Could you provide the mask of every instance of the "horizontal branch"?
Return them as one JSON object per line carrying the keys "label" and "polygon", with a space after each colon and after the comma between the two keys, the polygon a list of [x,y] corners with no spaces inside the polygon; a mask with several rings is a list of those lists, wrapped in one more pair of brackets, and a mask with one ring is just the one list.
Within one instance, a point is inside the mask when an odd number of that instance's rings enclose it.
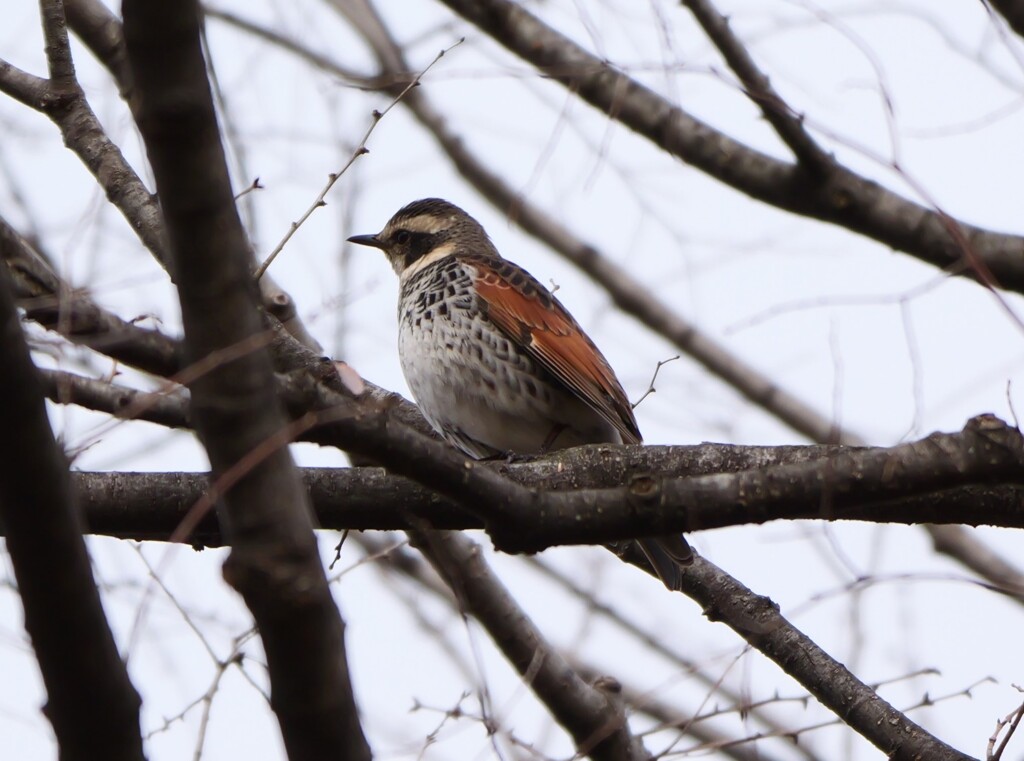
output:
{"label": "horizontal branch", "polygon": [[[958,434],[936,434],[924,440],[892,448],[800,447],[747,447],[713,444],[685,447],[613,447],[602,445],[568,450],[535,462],[481,465],[520,485],[530,485],[539,510],[518,522],[505,518],[495,538],[503,549],[533,551],[557,544],[596,544],[624,538],[790,519],[860,520],[896,524],[947,523],[1024,528],[1024,490],[1020,434],[991,418],[980,418]],[[408,529],[423,519],[439,529],[483,528],[488,522],[483,510],[474,514],[455,501],[379,467],[340,469],[306,468],[303,474],[322,527],[334,529],[387,530]],[[206,475],[195,473],[75,473],[91,532],[143,539],[166,539],[207,488]],[[193,542],[219,544],[219,534],[213,520],[201,526]]]}

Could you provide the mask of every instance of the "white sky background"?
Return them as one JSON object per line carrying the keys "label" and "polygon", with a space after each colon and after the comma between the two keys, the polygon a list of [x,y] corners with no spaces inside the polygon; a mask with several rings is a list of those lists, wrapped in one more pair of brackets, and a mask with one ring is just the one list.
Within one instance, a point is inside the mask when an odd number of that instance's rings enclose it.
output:
{"label": "white sky background", "polygon": [[[1010,419],[1006,388],[1023,411],[1024,336],[989,292],[845,231],[779,212],[723,187],[594,112],[428,0],[379,3],[414,67],[422,67],[462,34],[468,38],[426,75],[422,86],[472,148],[526,195],[650,285],[656,294],[732,351],[850,430],[881,446],[960,427],[973,415],[989,412]],[[998,33],[979,2],[719,2],[781,93],[844,163],[906,195],[913,192],[886,164],[893,158],[947,213],[991,229],[1020,231],[1024,120],[1024,45],[1009,32]],[[924,534],[913,528],[781,523],[699,534],[691,539],[702,553],[781,607],[797,625],[867,682],[891,680],[921,669],[938,669],[881,690],[897,708],[960,691],[989,676],[999,681],[910,716],[961,750],[980,757],[997,720],[1020,703],[1024,669],[1018,638],[1024,609],[970,582],[961,568],[935,557]],[[345,236],[377,231],[397,208],[418,197],[443,196],[480,218],[503,254],[559,287],[558,296],[596,339],[634,399],[645,391],[657,361],[679,353],[610,306],[609,298],[575,269],[522,234],[459,179],[426,135],[400,107],[385,116],[361,158],[271,267],[326,350],[380,385],[407,393],[395,350],[396,279],[382,256],[371,250],[345,250]],[[445,710],[485,680],[501,724],[556,758],[572,755],[561,729],[553,728],[484,636],[413,587],[363,565],[334,586],[348,629],[349,656],[366,730],[379,759],[416,759],[441,714],[409,710],[415,702]],[[235,182],[240,190],[258,175],[265,189],[248,197],[255,248],[267,254],[349,156],[384,97],[354,89],[218,21],[209,22],[209,41],[245,167]],[[177,307],[167,280],[46,119],[0,97],[0,211],[27,233],[36,227],[68,278],[125,317],[147,315],[177,334]],[[249,625],[250,616],[219,576],[223,553],[93,538],[90,543],[108,611],[144,701],[144,732],[156,730],[208,690],[217,668],[168,596],[147,584],[146,557],[221,659]],[[789,157],[685,10],[672,2],[564,0],[532,6],[545,20],[733,137],[780,157]],[[576,577],[602,600],[755,700],[804,693],[760,654],[745,654],[735,634],[703,619],[697,606],[598,550],[564,547],[541,558]],[[501,557],[494,566],[550,639],[686,712],[720,704],[674,666],[640,649],[516,559]],[[636,415],[648,443],[801,443],[801,439],[685,358],[667,365]],[[0,735],[7,758],[49,758],[55,753],[49,726],[38,711],[43,695],[5,556],[0,564]],[[97,432],[104,418],[73,408],[53,408],[55,429],[71,447],[89,446],[74,463],[83,470],[202,470],[207,461],[191,437],[140,423]],[[276,723],[260,694],[231,668],[213,703],[204,759],[282,759]],[[345,24],[319,3],[250,2],[217,5],[261,22],[361,72],[372,73],[372,59]],[[148,181],[139,140],[110,80],[76,43],[78,73],[104,126]],[[37,11],[31,4],[0,0],[0,57],[37,74],[45,73]],[[425,758],[491,758],[496,755],[477,722],[449,720]],[[202,709],[197,707],[147,742],[151,760],[187,758],[195,747]],[[823,758],[874,759],[880,754],[844,728],[816,730],[799,739]],[[794,730],[831,717],[813,702],[782,704],[772,712]],[[441,627],[469,664],[470,678],[458,672],[409,608]],[[110,365],[66,348],[45,362],[100,376]],[[337,452],[298,445],[295,455],[305,464],[344,464]],[[1021,556],[1018,532],[980,532],[1010,558]],[[732,714],[720,724],[736,732],[758,731]],[[779,758],[797,758],[783,740],[764,745]],[[862,574],[875,580],[859,595],[844,588]],[[647,741],[656,753],[673,740],[665,732]],[[1007,757],[1024,759],[1024,738],[1017,738]],[[266,683],[255,659],[245,666],[258,684]],[[336,536],[323,535],[325,563]],[[1021,298],[1003,295],[1020,316]],[[358,562],[352,546],[340,565]],[[901,295],[934,286],[901,304]],[[882,88],[895,109],[886,116]]]}

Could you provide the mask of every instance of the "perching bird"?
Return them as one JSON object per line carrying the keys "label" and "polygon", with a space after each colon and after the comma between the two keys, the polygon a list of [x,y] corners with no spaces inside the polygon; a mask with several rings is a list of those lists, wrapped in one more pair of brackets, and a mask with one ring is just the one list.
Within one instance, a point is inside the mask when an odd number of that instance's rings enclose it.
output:
{"label": "perching bird", "polygon": [[[642,440],[630,403],[608,362],[564,307],[529,272],[502,258],[481,225],[459,207],[440,199],[422,199],[400,209],[378,234],[353,236],[348,241],[382,249],[399,277],[399,357],[407,382],[424,416],[447,441],[475,459],[507,454],[538,454],[590,443],[640,444]],[[659,578],[671,589],[679,589],[680,566],[692,562],[692,552],[680,534],[638,541]]]}

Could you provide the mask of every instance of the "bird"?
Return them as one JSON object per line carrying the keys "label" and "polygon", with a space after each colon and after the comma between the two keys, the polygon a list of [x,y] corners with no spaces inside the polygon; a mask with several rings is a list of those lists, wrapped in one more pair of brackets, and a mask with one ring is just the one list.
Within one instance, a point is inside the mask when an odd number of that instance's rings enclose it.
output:
{"label": "bird", "polygon": [[[530,272],[502,257],[481,224],[461,208],[439,197],[412,201],[395,213],[378,234],[349,236],[349,242],[382,250],[398,277],[399,361],[410,389],[424,417],[447,442],[474,459],[541,454],[592,443],[641,444],[643,440],[630,403],[610,364],[565,307]],[[692,550],[680,534],[635,540],[655,572],[668,589],[679,590],[683,567],[693,562]]]}

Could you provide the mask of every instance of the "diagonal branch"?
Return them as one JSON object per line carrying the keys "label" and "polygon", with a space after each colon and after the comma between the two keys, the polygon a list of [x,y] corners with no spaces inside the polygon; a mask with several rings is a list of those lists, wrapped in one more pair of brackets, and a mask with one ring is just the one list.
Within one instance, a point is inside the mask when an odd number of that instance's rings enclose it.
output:
{"label": "diagonal branch", "polygon": [[[119,149],[107,136],[75,77],[69,53],[66,62],[51,61],[51,70],[61,77],[52,81],[35,77],[0,59],[0,90],[49,117],[59,129],[66,145],[78,156],[145,246],[163,267],[167,269],[167,246],[163,220],[156,197],[151,194]],[[96,0],[69,0],[67,4],[67,21],[113,75],[123,98],[129,99],[134,91],[125,61],[124,43],[120,23],[106,7]],[[318,348],[315,340],[299,319],[293,298],[271,279],[261,279],[260,289],[264,305],[304,344]],[[49,36],[57,40],[61,34],[66,42],[66,28]]]}
{"label": "diagonal branch", "polygon": [[721,569],[699,556],[683,573],[683,592],[701,606],[709,620],[725,623],[749,643],[777,664],[845,722],[892,759],[927,759],[931,761],[972,761],[970,757],[945,744],[885,701],[786,619],[772,600],[756,594]]}
{"label": "diagonal branch", "polygon": [[122,214],[143,243],[165,267],[167,253],[159,207],[155,199],[147,190],[120,150],[107,136],[77,81],[63,63],[54,68],[63,75],[60,81],[39,80],[0,60],[0,89],[50,118],[60,131],[65,143],[87,167],[106,194],[107,198]]}
{"label": "diagonal branch", "polygon": [[151,393],[105,381],[86,377],[62,371],[40,369],[45,396],[56,403],[77,405],[93,410],[107,413],[113,417],[128,420],[141,420],[172,428],[185,428],[189,427],[187,401],[176,393]]}
{"label": "diagonal branch", "polygon": [[598,761],[649,761],[650,757],[639,740],[631,735],[624,713],[605,692],[584,682],[563,657],[552,647],[482,559],[479,546],[457,533],[419,528],[410,533],[412,544],[422,552],[449,586],[461,606],[482,624],[503,653],[557,720],[573,736],[579,756],[586,755]]}
{"label": "diagonal branch", "polygon": [[[768,715],[763,706],[752,705],[747,697],[727,687],[720,678],[711,677],[699,666],[672,652],[661,640],[622,616],[621,612],[603,603],[591,594],[551,570],[546,564],[531,558],[530,567],[554,578],[571,596],[579,596],[588,609],[605,617],[644,645],[657,651],[678,669],[697,679],[715,693],[715,699],[744,712],[745,717],[767,727],[761,736],[789,737],[792,732],[783,728]],[[703,747],[715,747],[723,756],[739,761],[774,761],[774,757],[748,739],[734,737],[710,727],[706,721],[692,721],[692,716],[678,707],[659,700],[652,694],[622,683],[621,674],[617,673],[612,678],[622,686],[620,696],[630,712],[646,715],[661,725],[679,727],[683,734],[696,740]],[[406,578],[460,615],[465,612],[459,608],[460,602],[430,569],[428,563],[418,554],[404,551],[382,536],[362,532],[353,536],[368,557],[377,557],[382,571]],[[559,649],[559,656],[565,659],[577,673],[589,683],[608,682],[608,672],[583,659],[579,654],[571,654]],[[816,757],[806,748],[797,746],[794,751],[809,761],[815,761]],[[482,555],[477,555],[476,562],[484,562]],[[526,615],[513,611],[512,616]]]}
{"label": "diagonal branch", "polygon": [[758,67],[745,47],[732,31],[727,18],[718,12],[710,0],[683,0],[687,6],[743,84],[746,94],[761,110],[766,119],[805,169],[815,175],[823,175],[835,168],[835,161],[817,144],[804,127],[802,120],[775,91],[768,78]]}
{"label": "diagonal branch", "polygon": [[[821,179],[811,176],[801,165],[784,162],[755,150],[704,123],[552,29],[520,5],[506,0],[444,0],[445,4],[516,55],[533,64],[542,74],[562,84],[594,107],[706,174],[752,197],[778,208],[841,226],[958,275],[974,276],[973,268],[966,266],[963,240],[994,277],[1000,287],[1024,293],[1024,237],[997,233],[950,218],[902,197],[838,164]],[[950,222],[963,234],[950,235]]]}
{"label": "diagonal branch", "polygon": [[1021,0],[985,0],[985,4],[990,6],[1003,16],[1011,28],[1020,36],[1024,37],[1024,2]]}
{"label": "diagonal branch", "polygon": [[49,80],[37,77],[14,66],[6,61],[0,60],[0,91],[20,102],[36,110],[43,110],[49,95]]}
{"label": "diagonal branch", "polygon": [[[521,196],[470,148],[423,91],[414,89],[402,102],[440,145],[460,174],[502,213],[510,213],[521,228],[578,267],[580,271],[607,291],[616,306],[680,349],[756,405],[813,441],[824,443],[835,440],[835,425],[827,418],[724,347],[697,326],[687,321],[628,271],[591,244],[580,239],[554,216]],[[370,5],[363,5],[361,13],[356,13],[349,3],[330,3],[352,21],[372,46],[383,71],[378,77],[359,80],[367,86],[374,86],[396,93],[410,76],[401,50]],[[335,75],[351,80],[355,75],[337,63],[274,31],[228,13],[208,11],[209,15],[254,34]],[[855,438],[847,435],[844,443],[859,444]]]}

